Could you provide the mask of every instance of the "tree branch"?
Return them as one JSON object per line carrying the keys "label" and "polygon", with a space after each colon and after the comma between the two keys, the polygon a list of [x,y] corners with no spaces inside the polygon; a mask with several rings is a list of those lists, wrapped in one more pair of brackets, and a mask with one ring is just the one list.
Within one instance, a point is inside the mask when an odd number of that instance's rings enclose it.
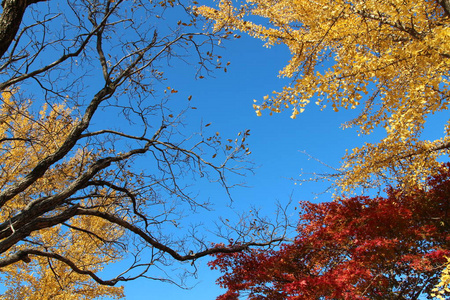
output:
{"label": "tree branch", "polygon": [[3,11],[0,17],[0,58],[3,56],[16,36],[21,24],[23,16],[27,7],[30,5],[35,3],[47,1],[48,0],[3,0],[2,3]]}
{"label": "tree branch", "polygon": [[109,213],[91,209],[78,208],[77,215],[89,215],[98,217],[106,220],[132,232],[141,238],[153,247],[168,254],[178,261],[194,260],[202,257],[219,253],[234,253],[239,252],[253,246],[268,246],[277,243],[282,242],[284,238],[276,238],[266,242],[261,243],[255,242],[249,242],[235,245],[230,247],[218,246],[194,253],[190,253],[186,255],[182,255],[173,249],[159,242],[141,229],[121,218],[119,218]]}

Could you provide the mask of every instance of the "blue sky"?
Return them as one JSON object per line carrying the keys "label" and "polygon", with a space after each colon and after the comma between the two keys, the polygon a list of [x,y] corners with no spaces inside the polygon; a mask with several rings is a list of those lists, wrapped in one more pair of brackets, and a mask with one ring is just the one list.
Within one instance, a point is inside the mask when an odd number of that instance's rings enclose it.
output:
{"label": "blue sky", "polygon": [[[321,112],[313,103],[295,120],[289,119],[290,111],[272,116],[265,114],[258,118],[252,107],[253,99],[260,100],[265,95],[282,88],[290,80],[277,78],[278,72],[289,60],[289,52],[285,46],[279,46],[269,49],[263,47],[263,42],[242,35],[241,39],[225,42],[220,50],[223,60],[231,62],[227,73],[220,71],[204,79],[196,80],[189,66],[180,66],[167,70],[166,74],[170,80],[170,86],[179,91],[170,101],[176,105],[186,105],[187,95],[192,95],[191,105],[198,109],[188,111],[186,118],[187,127],[198,128],[200,123],[212,123],[211,130],[220,132],[223,138],[234,138],[237,132],[250,129],[251,135],[248,141],[251,152],[250,159],[257,167],[254,175],[245,178],[247,188],[235,188],[232,193],[236,210],[247,210],[252,206],[261,207],[269,216],[275,207],[275,202],[287,203],[291,197],[294,204],[301,200],[328,201],[332,198],[330,193],[316,196],[327,188],[329,184],[305,184],[301,186],[296,185],[289,178],[299,179],[302,172],[331,172],[328,169],[300,152],[305,151],[333,167],[339,167],[340,158],[344,155],[346,149],[360,145],[367,137],[358,138],[353,130],[341,130],[340,125],[355,115],[354,111],[342,111],[337,113],[329,109]],[[128,299],[214,299],[223,292],[213,283],[220,274],[205,267],[208,257],[197,262],[198,270],[198,279],[189,280],[188,284],[195,285],[191,290],[183,290],[173,285],[142,279],[125,285],[125,292]],[[211,221],[220,216],[228,217],[222,208],[229,202],[223,192],[214,185],[205,185],[201,184],[202,197],[210,197],[217,209],[206,216],[202,214],[197,217]],[[292,206],[291,212],[295,219],[295,213]]]}
{"label": "blue sky", "polygon": [[[252,206],[259,207],[270,216],[276,201],[287,203],[291,198],[295,206],[300,200],[319,201],[331,201],[331,193],[320,194],[330,185],[326,183],[309,183],[298,186],[291,179],[309,178],[307,174],[300,177],[300,173],[325,172],[333,171],[300,152],[304,151],[331,166],[338,168],[345,150],[360,146],[365,142],[375,142],[384,136],[383,130],[377,130],[371,135],[358,137],[354,129],[342,130],[341,124],[351,119],[357,114],[357,110],[333,112],[331,108],[321,111],[313,103],[293,121],[290,117],[290,110],[271,116],[263,112],[263,116],[257,117],[252,107],[253,99],[259,100],[274,90],[279,90],[290,81],[278,77],[278,71],[284,67],[290,57],[287,47],[281,45],[268,49],[264,47],[262,42],[243,35],[240,39],[225,42],[219,52],[223,57],[223,61],[231,61],[228,72],[218,71],[211,77],[199,80],[195,79],[189,66],[173,68],[167,71],[171,86],[180,91],[170,101],[184,105],[188,95],[193,95],[191,105],[197,108],[188,112],[186,120],[188,127],[196,128],[200,123],[212,123],[211,130],[220,132],[223,138],[234,138],[237,132],[250,129],[251,135],[248,141],[251,152],[250,159],[257,167],[254,175],[245,178],[247,187],[234,189],[232,193],[235,209],[246,211]],[[198,279],[187,280],[193,287],[187,291],[172,285],[153,281],[139,280],[125,285],[126,299],[214,299],[223,292],[214,282],[221,273],[207,269],[206,265],[208,258],[197,261]],[[227,217],[227,213],[222,209],[224,204],[228,203],[225,194],[213,185],[201,185],[202,195],[211,198],[217,209],[206,216],[198,216],[210,221],[220,216]],[[425,132],[429,138],[440,138],[446,117],[443,113],[431,121]],[[296,214],[292,206],[291,212],[295,220]]]}

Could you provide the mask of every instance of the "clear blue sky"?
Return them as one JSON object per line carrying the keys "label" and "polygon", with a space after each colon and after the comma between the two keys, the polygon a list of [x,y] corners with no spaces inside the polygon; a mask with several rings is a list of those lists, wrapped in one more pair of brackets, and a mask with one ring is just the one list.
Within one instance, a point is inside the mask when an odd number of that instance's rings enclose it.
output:
{"label": "clear blue sky", "polygon": [[[263,42],[243,35],[241,39],[225,42],[220,51],[224,61],[231,61],[227,74],[219,70],[212,78],[194,80],[191,69],[176,66],[166,73],[171,79],[171,86],[180,91],[171,101],[179,101],[182,106],[188,95],[193,95],[192,105],[198,108],[188,113],[186,122],[194,128],[201,122],[206,123],[212,122],[212,131],[219,131],[224,138],[234,138],[237,132],[247,129],[251,129],[251,135],[248,141],[252,152],[250,159],[259,167],[255,169],[255,175],[245,178],[248,188],[236,188],[232,193],[236,209],[246,210],[252,205],[260,207],[270,215],[276,201],[285,203],[292,197],[294,204],[301,200],[320,201],[331,201],[331,193],[317,195],[328,187],[328,183],[310,183],[299,186],[288,178],[300,178],[301,172],[330,172],[330,170],[299,152],[305,151],[333,167],[338,167],[346,149],[351,149],[366,142],[373,142],[384,135],[380,130],[369,136],[358,137],[354,130],[342,130],[340,125],[355,116],[357,112],[342,110],[336,113],[329,109],[321,111],[313,103],[295,120],[289,119],[290,111],[272,116],[263,113],[263,117],[257,117],[252,107],[253,99],[261,100],[264,95],[269,94],[274,90],[279,90],[290,80],[277,78],[278,72],[287,62],[290,56],[286,46],[278,46],[268,49],[263,47]],[[220,274],[210,270],[206,266],[208,258],[196,262],[199,270],[198,277],[187,282],[195,286],[189,290],[184,290],[172,285],[152,281],[140,280],[125,285],[126,299],[178,299],[193,300],[214,299],[223,292],[214,282]],[[219,209],[205,217],[212,219],[225,213],[221,208],[227,201],[223,193],[214,186],[202,186],[200,186],[205,197],[209,196]],[[430,138],[438,138],[442,133],[442,125],[445,120],[445,115],[425,131]],[[296,212],[291,210],[294,217]]]}
{"label": "clear blue sky", "polygon": [[[186,121],[193,129],[198,128],[200,121],[204,124],[211,122],[210,130],[220,132],[223,138],[234,138],[237,132],[247,129],[251,129],[251,135],[248,140],[251,151],[250,159],[258,166],[255,170],[255,175],[245,178],[248,188],[239,188],[232,190],[236,210],[248,210],[250,206],[261,207],[270,215],[276,201],[285,203],[292,197],[294,204],[301,200],[328,201],[332,198],[330,194],[325,194],[316,199],[315,193],[321,193],[328,184],[308,184],[297,187],[290,178],[298,178],[302,172],[331,172],[298,151],[305,151],[332,166],[339,167],[339,162],[346,149],[360,145],[365,138],[358,138],[352,130],[342,131],[340,124],[348,120],[355,112],[344,112],[335,113],[331,109],[320,112],[314,104],[295,120],[289,119],[290,111],[278,115],[257,117],[252,107],[253,99],[261,100],[263,96],[281,88],[289,80],[277,78],[278,72],[288,61],[289,53],[286,47],[280,46],[269,49],[262,47],[263,43],[243,35],[241,39],[225,42],[220,51],[224,61],[231,61],[227,74],[220,70],[214,74],[214,78],[195,80],[190,66],[177,65],[166,72],[171,87],[179,91],[170,101],[184,105],[189,94],[193,96],[191,105],[198,109],[188,112]],[[205,266],[208,258],[197,261],[199,270],[198,279],[189,280],[189,284],[197,285],[189,290],[184,290],[172,285],[143,279],[125,285],[126,299],[214,299],[223,292],[213,283],[220,273],[208,270]],[[209,197],[217,206],[216,211],[199,217],[210,221],[229,212],[224,212],[223,205],[228,203],[224,193],[214,185],[201,185],[202,197]]]}

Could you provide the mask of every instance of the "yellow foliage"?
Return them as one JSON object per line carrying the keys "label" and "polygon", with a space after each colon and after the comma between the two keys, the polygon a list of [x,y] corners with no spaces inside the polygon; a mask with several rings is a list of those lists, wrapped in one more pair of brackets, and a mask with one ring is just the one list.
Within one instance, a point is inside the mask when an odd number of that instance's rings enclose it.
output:
{"label": "yellow foliage", "polygon": [[438,298],[436,299],[445,300],[443,296],[445,292],[450,292],[450,258],[447,258],[447,261],[446,266],[442,273],[440,280],[440,281],[433,290],[434,294],[432,294],[432,296]]}
{"label": "yellow foliage", "polygon": [[[346,192],[371,181],[382,181],[388,176],[394,176],[405,184],[416,184],[435,171],[437,157],[448,154],[450,140],[448,127],[442,139],[431,141],[420,141],[420,135],[430,114],[447,109],[450,97],[449,82],[450,54],[450,18],[438,1],[392,0],[249,0],[240,7],[235,7],[229,0],[221,0],[217,9],[204,6],[196,9],[199,13],[215,21],[215,30],[238,30],[265,41],[267,46],[282,44],[288,45],[292,57],[287,66],[280,72],[280,76],[296,78],[290,85],[254,106],[258,116],[264,111],[280,112],[288,107],[292,109],[292,118],[298,117],[314,96],[316,104],[324,108],[328,102],[335,111],[359,108],[361,113],[358,117],[347,123],[345,127],[358,126],[360,134],[369,134],[377,127],[385,128],[387,137],[377,144],[367,144],[347,155],[342,170],[344,175],[338,183]],[[264,17],[260,24],[253,21],[262,19],[248,16]],[[407,166],[399,175],[397,170]]]}
{"label": "yellow foliage", "polygon": [[[64,105],[44,105],[38,114],[31,114],[31,103],[16,103],[11,92],[3,92],[0,110],[0,185],[3,190],[28,173],[39,161],[59,148],[77,120],[71,117],[71,110]],[[34,299],[38,300],[49,299],[91,299],[103,297],[123,298],[123,287],[100,286],[88,276],[76,273],[67,265],[56,259],[37,256],[33,256],[29,263],[21,262],[2,268],[1,282],[7,289],[0,299]],[[95,272],[101,270],[104,265],[120,258],[119,252],[107,241],[115,241],[123,235],[123,231],[102,219],[88,216],[78,216],[60,225],[36,231],[27,239],[27,243],[19,243],[2,255],[6,257],[10,254],[26,248],[44,249],[48,252],[58,253],[76,263],[78,267]],[[30,200],[57,193],[63,189],[80,174],[93,155],[86,149],[80,149],[66,159],[50,169],[28,189],[5,204],[0,211],[0,222],[4,222],[26,207]],[[107,202],[109,198],[106,190],[100,190],[96,201]],[[89,233],[79,229],[89,229]]]}
{"label": "yellow foliage", "polygon": [[[2,93],[3,102],[0,108],[0,139],[2,139],[2,146],[0,150],[0,187],[3,189],[14,183],[32,170],[35,165],[42,159],[59,148],[72,127],[74,121],[70,115],[70,110],[63,105],[56,105],[49,110],[48,105],[44,105],[37,118],[29,112],[31,103],[18,104],[11,100],[12,93],[8,92]],[[69,160],[52,169],[34,185],[19,199],[15,199],[0,211],[0,223],[4,221],[17,210],[23,209],[27,198],[31,195],[39,193],[42,195],[60,190],[67,184],[68,180],[60,180],[63,178],[67,179],[72,178],[77,171],[75,167],[82,161],[87,159],[88,154],[80,151]]]}

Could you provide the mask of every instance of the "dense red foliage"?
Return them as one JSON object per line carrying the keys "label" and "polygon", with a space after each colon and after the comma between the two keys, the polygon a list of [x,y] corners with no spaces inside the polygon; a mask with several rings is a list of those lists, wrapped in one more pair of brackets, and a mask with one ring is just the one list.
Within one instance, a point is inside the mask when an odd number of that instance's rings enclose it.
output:
{"label": "dense red foliage", "polygon": [[298,235],[293,243],[284,244],[278,251],[266,251],[254,249],[243,253],[228,254],[220,254],[210,264],[211,268],[221,270],[224,274],[217,282],[228,291],[217,299],[224,300],[238,299],[240,295],[247,295],[249,299],[381,299],[418,299],[428,295],[438,280],[446,256],[450,256],[450,165],[445,165],[440,175],[434,177],[427,182],[427,189],[415,191],[407,196],[399,189],[389,189],[386,198],[353,197],[334,202],[315,204],[308,202],[300,202],[300,220],[298,228]]}

